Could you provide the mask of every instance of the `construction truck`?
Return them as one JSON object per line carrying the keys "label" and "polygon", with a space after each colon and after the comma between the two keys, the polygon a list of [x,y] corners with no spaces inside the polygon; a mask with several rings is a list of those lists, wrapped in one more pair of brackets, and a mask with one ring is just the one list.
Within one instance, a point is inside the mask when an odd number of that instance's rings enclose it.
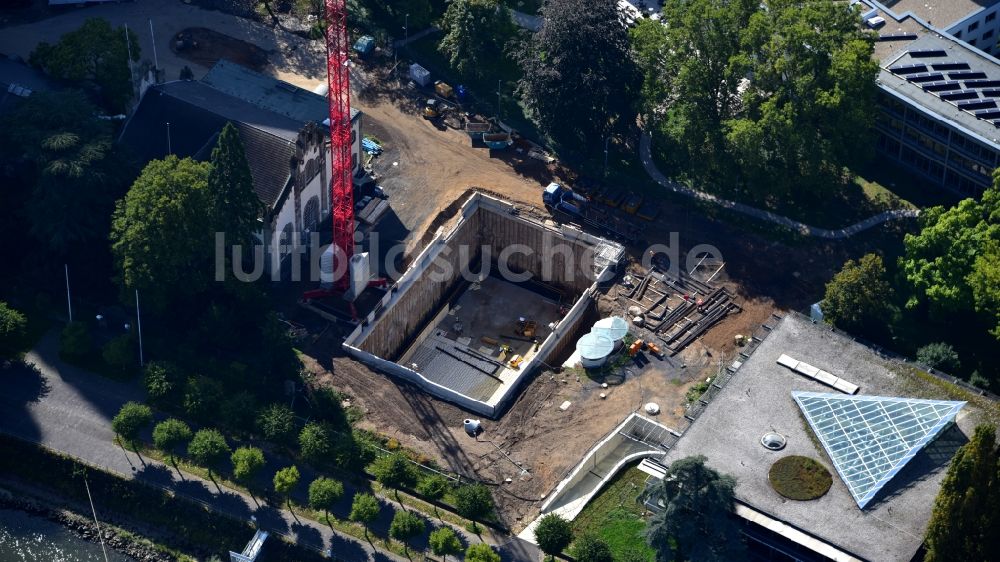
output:
{"label": "construction truck", "polygon": [[634,243],[639,239],[640,228],[636,226],[634,219],[618,215],[612,209],[604,209],[599,205],[592,204],[588,198],[563,185],[553,182],[544,189],[542,196],[545,207],[555,218],[568,222],[575,222],[581,225],[590,227],[604,234],[621,240],[627,243]]}

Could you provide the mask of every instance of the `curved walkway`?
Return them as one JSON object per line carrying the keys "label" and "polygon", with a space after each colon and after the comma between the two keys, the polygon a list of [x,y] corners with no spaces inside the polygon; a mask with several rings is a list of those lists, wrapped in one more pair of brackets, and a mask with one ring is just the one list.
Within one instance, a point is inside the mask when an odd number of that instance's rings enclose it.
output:
{"label": "curved walkway", "polygon": [[886,211],[840,229],[825,229],[809,225],[772,212],[729,200],[723,199],[711,194],[690,188],[668,179],[657,167],[652,157],[651,148],[651,135],[647,132],[643,132],[640,141],[640,158],[649,176],[662,186],[676,193],[713,204],[760,220],[770,222],[784,227],[803,235],[827,239],[844,239],[889,221],[906,218],[913,218],[919,216],[920,210],[908,209]]}

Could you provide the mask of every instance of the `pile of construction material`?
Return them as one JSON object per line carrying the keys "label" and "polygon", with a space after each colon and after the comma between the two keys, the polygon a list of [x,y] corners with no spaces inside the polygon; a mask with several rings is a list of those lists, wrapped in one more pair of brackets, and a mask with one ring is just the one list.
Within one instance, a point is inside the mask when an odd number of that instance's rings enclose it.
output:
{"label": "pile of construction material", "polygon": [[729,314],[741,310],[731,293],[723,287],[715,287],[706,282],[700,281],[683,272],[676,277],[654,267],[645,275],[629,275],[614,297],[624,304],[634,325],[648,333],[647,342],[655,338],[663,342],[666,354],[675,355],[704,333],[713,325]]}

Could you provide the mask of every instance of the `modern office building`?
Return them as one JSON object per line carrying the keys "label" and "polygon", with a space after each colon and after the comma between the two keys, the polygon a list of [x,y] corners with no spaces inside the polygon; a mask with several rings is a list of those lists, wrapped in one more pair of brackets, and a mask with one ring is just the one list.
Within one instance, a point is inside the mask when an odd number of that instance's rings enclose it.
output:
{"label": "modern office building", "polygon": [[879,27],[875,52],[881,67],[878,79],[878,115],[875,121],[878,151],[930,182],[964,196],[980,196],[992,183],[992,172],[1000,163],[1000,61],[988,53],[995,50],[997,33],[1000,28],[1000,1],[994,0],[903,0],[884,4],[871,0],[863,0],[860,4],[863,19],[882,17],[886,23]]}

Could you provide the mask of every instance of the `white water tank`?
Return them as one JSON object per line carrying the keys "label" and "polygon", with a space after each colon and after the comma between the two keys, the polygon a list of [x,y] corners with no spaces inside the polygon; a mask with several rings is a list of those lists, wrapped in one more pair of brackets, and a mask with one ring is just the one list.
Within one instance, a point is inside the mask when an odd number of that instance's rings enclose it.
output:
{"label": "white water tank", "polygon": [[349,300],[353,300],[366,289],[372,276],[371,270],[369,253],[363,252],[352,255],[349,263],[350,275]]}
{"label": "white water tank", "polygon": [[581,363],[584,368],[597,368],[603,366],[614,349],[614,343],[608,336],[598,333],[590,332],[579,339],[576,345],[576,349],[581,358]]}
{"label": "white water tank", "polygon": [[596,333],[607,337],[612,340],[615,349],[620,349],[623,343],[623,339],[628,333],[628,323],[623,317],[613,316],[596,321],[591,330],[591,333]]}

